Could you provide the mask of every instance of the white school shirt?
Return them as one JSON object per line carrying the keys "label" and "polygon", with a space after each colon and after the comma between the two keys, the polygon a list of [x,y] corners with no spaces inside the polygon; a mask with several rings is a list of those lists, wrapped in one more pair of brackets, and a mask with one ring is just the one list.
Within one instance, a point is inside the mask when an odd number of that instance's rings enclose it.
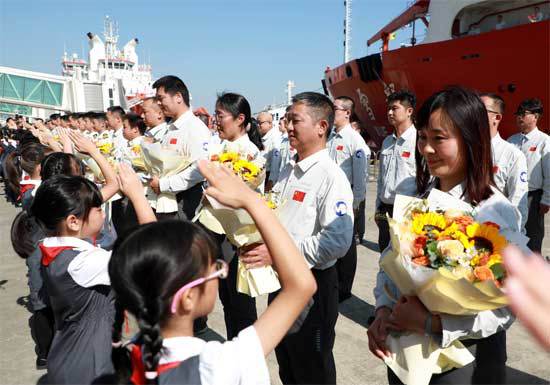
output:
{"label": "white school shirt", "polygon": [[178,174],[172,176],[160,178],[159,185],[161,192],[170,192],[175,193],[186,190],[203,181],[204,178],[198,169],[197,161],[201,159],[206,159],[208,155],[208,148],[210,140],[210,132],[207,127],[200,119],[195,116],[191,110],[189,110],[168,125],[168,130],[161,144],[168,148],[188,153],[193,163],[188,167]]}
{"label": "white school shirt", "polygon": [[149,129],[145,132],[144,136],[148,137],[153,138],[155,142],[162,142],[164,137],[168,131],[168,126],[166,122],[164,122],[154,127]]}
{"label": "white school shirt", "polygon": [[290,146],[288,135],[287,133],[283,133],[281,136],[279,145],[278,149],[274,149],[273,154],[272,161],[270,167],[270,172],[269,179],[272,183],[276,183],[282,170],[290,160],[290,159],[296,155],[296,150]]}
{"label": "white school shirt", "polygon": [[389,135],[384,139],[380,153],[379,170],[377,185],[377,194],[376,207],[382,202],[386,204],[393,205],[396,194],[400,194],[410,196],[416,195],[416,166],[415,162],[416,130],[413,124],[399,138],[394,134]]}
{"label": "white school shirt", "polygon": [[275,149],[277,149],[280,143],[281,138],[281,134],[278,128],[272,127],[261,139],[262,143],[264,147],[261,154],[265,157],[266,163],[266,169],[269,171]]}
{"label": "white school shirt", "polygon": [[230,384],[253,385],[270,384],[270,378],[261,343],[254,326],[250,326],[240,332],[237,337],[223,343],[216,341],[207,342],[195,337],[172,337],[163,339],[163,345],[165,349],[161,354],[159,365],[183,361],[194,356],[199,356],[199,372],[202,385],[226,385]]}
{"label": "white school shirt", "polygon": [[514,206],[518,208],[522,218],[522,226],[523,228],[527,220],[528,211],[527,196],[528,191],[527,174],[527,165],[525,155],[513,145],[502,139],[498,132],[491,140],[494,180],[497,187],[510,201]]}
{"label": "white school shirt", "polygon": [[48,237],[43,240],[43,246],[48,247],[71,247],[80,252],[68,265],[68,272],[72,279],[79,285],[86,288],[92,287],[98,285],[110,285],[110,279],[108,271],[108,266],[111,256],[111,251],[104,250],[100,247],[95,246],[84,240],[73,237]]}
{"label": "white school shirt", "polygon": [[278,181],[272,190],[280,202],[279,219],[294,240],[310,268],[323,270],[333,266],[337,259],[345,255],[351,244],[353,229],[353,195],[348,181],[344,173],[330,158],[327,150],[323,149],[298,162],[296,157],[289,162],[282,171]]}
{"label": "white school shirt", "polygon": [[352,188],[353,194],[353,208],[357,209],[360,203],[365,200],[366,192],[366,185],[368,177],[368,161],[370,158],[370,150],[361,136],[348,124],[338,132],[334,129],[331,134],[327,144],[330,156],[342,170],[345,174]]}
{"label": "white school shirt", "polygon": [[525,156],[527,161],[528,175],[528,187],[529,191],[543,190],[541,204],[550,205],[550,137],[536,128],[527,134],[517,133],[507,140],[521,150]]}
{"label": "white school shirt", "polygon": [[[478,339],[487,337],[499,331],[509,329],[515,318],[507,306],[494,310],[482,311],[476,315],[464,316],[441,314],[442,330],[441,347],[448,347],[453,341],[473,338]],[[492,188],[493,196],[482,202],[475,208],[476,218],[479,222],[490,221],[498,224],[502,230],[520,233],[522,226],[519,212],[502,193],[495,188]],[[376,300],[375,309],[382,307],[393,308],[394,304],[388,295],[386,290],[390,291],[393,297],[397,299],[402,295],[395,285],[381,268],[377,275],[376,285],[373,291]],[[468,197],[464,195],[466,183],[464,182],[447,192],[453,197],[468,201]],[[391,245],[381,253],[380,260],[384,258],[386,254],[392,250]]]}

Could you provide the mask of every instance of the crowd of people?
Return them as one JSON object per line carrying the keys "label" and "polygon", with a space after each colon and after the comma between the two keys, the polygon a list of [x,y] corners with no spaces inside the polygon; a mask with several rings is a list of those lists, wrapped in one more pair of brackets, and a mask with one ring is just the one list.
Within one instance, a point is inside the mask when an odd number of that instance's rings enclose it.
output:
{"label": "crowd of people", "polygon": [[[12,223],[12,245],[28,265],[33,334],[37,342],[37,368],[47,368],[48,383],[162,383],[253,384],[270,382],[265,356],[275,350],[281,381],[286,384],[336,384],[337,370],[333,354],[338,304],[350,298],[357,264],[357,247],[365,234],[365,200],[376,199],[376,220],[381,258],[392,249],[387,217],[392,215],[396,194],[423,197],[436,188],[476,207],[487,207],[485,201],[495,202],[501,218],[513,218],[506,226],[529,237],[528,249],[541,254],[545,217],[550,207],[550,138],[536,126],[544,110],[538,99],[525,99],[516,110],[518,133],[505,142],[497,131],[506,107],[497,94],[480,94],[458,86],[435,93],[417,110],[415,94],[406,90],[394,92],[387,99],[388,121],[394,132],[385,138],[380,149],[376,197],[366,197],[371,152],[354,117],[354,100],[343,95],[332,100],[324,95],[308,91],[295,96],[275,128],[272,114],[263,111],[255,119],[245,96],[227,92],[218,97],[212,117],[203,109],[191,111],[187,86],[177,76],[164,76],[152,84],[157,94],[142,101],[139,115],[116,106],[101,112],[54,114],[45,122],[41,119],[9,118],[2,130],[0,161],[7,200],[22,209]],[[507,330],[515,320],[512,310],[525,321],[546,348],[550,348],[547,333],[550,305],[548,295],[541,287],[550,277],[550,270],[541,257],[526,257],[516,249],[507,249],[511,308],[483,311],[474,316],[431,314],[417,297],[402,296],[382,269],[375,278],[376,311],[368,330],[370,352],[384,360],[390,353],[384,339],[394,330],[435,336],[443,348],[458,340],[477,345],[474,375],[470,380],[460,368],[432,377],[432,383],[504,383]],[[205,193],[228,207],[245,209],[256,223],[264,242],[237,249],[221,236],[192,221]],[[277,194],[285,204],[278,219],[261,197],[228,169],[208,161],[211,148],[232,144],[251,159],[263,157],[267,176],[260,190]],[[182,171],[170,176],[136,174],[129,161],[136,145],[159,142],[166,149],[187,153],[193,163]],[[272,264],[282,288],[269,296],[269,307],[258,317],[255,299],[236,290],[238,260],[250,269]],[[207,319],[218,295],[223,305],[227,342],[206,341]],[[169,211],[151,204],[159,194],[174,194],[179,204]],[[137,321],[138,333],[130,339],[123,338],[122,330],[129,313]],[[102,180],[87,171],[81,153],[94,160],[101,171]],[[401,381],[388,370],[389,384]],[[530,273],[542,277],[537,283],[529,280]],[[108,150],[116,162],[106,159],[106,146]]]}

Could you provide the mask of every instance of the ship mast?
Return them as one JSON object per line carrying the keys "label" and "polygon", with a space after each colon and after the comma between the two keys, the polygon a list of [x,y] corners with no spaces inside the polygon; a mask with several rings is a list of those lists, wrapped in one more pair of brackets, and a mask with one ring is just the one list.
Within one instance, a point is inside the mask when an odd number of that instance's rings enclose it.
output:
{"label": "ship mast", "polygon": [[287,83],[287,105],[290,105],[292,102],[292,90],[295,86],[295,83],[291,80],[290,79]]}
{"label": "ship mast", "polygon": [[344,28],[344,63],[348,62],[351,58],[351,6],[352,0],[344,0],[345,11]]}

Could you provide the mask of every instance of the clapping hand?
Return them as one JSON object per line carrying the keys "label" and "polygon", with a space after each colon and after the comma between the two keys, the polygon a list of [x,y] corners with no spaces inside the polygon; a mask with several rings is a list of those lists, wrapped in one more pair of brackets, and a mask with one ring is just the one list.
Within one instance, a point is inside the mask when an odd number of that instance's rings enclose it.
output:
{"label": "clapping hand", "polygon": [[75,145],[77,150],[82,153],[90,154],[93,152],[98,150],[95,144],[90,140],[78,132],[68,131],[68,135],[72,141]]}

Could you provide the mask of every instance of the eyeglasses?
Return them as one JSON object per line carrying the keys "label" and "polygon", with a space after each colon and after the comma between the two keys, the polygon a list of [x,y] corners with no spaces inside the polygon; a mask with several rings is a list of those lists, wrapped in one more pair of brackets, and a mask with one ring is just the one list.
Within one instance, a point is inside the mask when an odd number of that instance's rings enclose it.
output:
{"label": "eyeglasses", "polygon": [[334,106],[334,110],[346,111],[347,109],[343,107],[335,105]]}
{"label": "eyeglasses", "polygon": [[205,277],[200,278],[193,281],[185,285],[178,290],[174,296],[171,305],[171,310],[172,314],[175,314],[177,310],[177,304],[184,293],[188,290],[194,287],[202,284],[206,282],[217,278],[224,279],[228,276],[228,264],[224,260],[218,259],[215,263],[215,267],[216,271]]}
{"label": "eyeglasses", "polygon": [[533,112],[529,111],[519,111],[514,114],[517,116],[518,116],[522,117],[529,114],[534,114]]}
{"label": "eyeglasses", "polygon": [[499,115],[502,113],[491,110],[487,109],[487,112],[492,113]]}
{"label": "eyeglasses", "polygon": [[263,122],[258,121],[258,124],[261,125],[265,123],[272,123],[269,121],[261,121]]}

